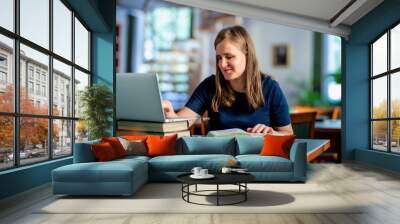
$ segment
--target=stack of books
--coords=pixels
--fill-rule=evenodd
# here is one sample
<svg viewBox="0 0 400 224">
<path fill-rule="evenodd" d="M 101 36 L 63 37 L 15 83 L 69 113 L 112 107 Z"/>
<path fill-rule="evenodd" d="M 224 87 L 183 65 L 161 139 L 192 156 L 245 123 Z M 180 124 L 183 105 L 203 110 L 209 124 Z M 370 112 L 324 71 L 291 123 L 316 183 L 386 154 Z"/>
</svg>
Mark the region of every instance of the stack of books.
<svg viewBox="0 0 400 224">
<path fill-rule="evenodd" d="M 155 135 L 164 136 L 173 135 L 177 134 L 178 137 L 190 136 L 189 125 L 189 121 L 162 122 L 135 121 L 119 120 L 117 123 L 117 136 L 128 135 Z"/>
</svg>

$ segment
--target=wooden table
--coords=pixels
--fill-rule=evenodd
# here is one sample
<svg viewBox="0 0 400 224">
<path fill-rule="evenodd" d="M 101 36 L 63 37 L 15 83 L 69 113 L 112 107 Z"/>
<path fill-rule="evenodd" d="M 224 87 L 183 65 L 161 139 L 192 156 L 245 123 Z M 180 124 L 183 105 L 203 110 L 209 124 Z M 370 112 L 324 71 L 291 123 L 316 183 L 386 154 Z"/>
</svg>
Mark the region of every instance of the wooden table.
<svg viewBox="0 0 400 224">
<path fill-rule="evenodd" d="M 319 156 L 325 151 L 329 149 L 330 145 L 330 140 L 326 139 L 296 139 L 295 142 L 297 143 L 306 142 L 307 144 L 307 161 L 309 162 L 315 159 Z"/>
<path fill-rule="evenodd" d="M 331 142 L 330 147 L 326 150 L 327 154 L 328 154 L 332 155 L 337 163 L 341 163 L 341 121 L 339 120 L 327 120 L 323 121 L 320 121 L 315 123 L 314 137 L 320 139 L 329 139 Z"/>
</svg>

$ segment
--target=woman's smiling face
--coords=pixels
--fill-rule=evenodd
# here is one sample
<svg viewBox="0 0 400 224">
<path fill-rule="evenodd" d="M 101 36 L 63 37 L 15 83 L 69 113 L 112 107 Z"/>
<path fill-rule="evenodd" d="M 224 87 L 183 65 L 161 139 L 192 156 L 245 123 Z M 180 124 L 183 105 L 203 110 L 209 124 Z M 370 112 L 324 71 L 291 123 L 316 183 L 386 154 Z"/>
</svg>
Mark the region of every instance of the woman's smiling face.
<svg viewBox="0 0 400 224">
<path fill-rule="evenodd" d="M 219 68 L 225 79 L 225 80 L 230 81 L 240 78 L 243 74 L 246 67 L 246 56 L 241 50 L 237 48 L 233 42 L 226 38 L 217 45 L 216 47 L 217 63 Z"/>
</svg>

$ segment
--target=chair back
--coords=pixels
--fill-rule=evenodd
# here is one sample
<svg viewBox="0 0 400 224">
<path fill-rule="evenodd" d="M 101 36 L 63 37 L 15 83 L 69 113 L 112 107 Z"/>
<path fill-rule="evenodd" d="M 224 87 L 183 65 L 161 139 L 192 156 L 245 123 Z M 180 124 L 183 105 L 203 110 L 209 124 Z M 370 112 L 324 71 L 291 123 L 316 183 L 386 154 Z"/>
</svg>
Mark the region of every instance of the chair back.
<svg viewBox="0 0 400 224">
<path fill-rule="evenodd" d="M 317 112 L 302 112 L 298 113 L 290 113 L 292 125 L 296 138 L 314 138 L 314 133 L 315 123 Z"/>
</svg>

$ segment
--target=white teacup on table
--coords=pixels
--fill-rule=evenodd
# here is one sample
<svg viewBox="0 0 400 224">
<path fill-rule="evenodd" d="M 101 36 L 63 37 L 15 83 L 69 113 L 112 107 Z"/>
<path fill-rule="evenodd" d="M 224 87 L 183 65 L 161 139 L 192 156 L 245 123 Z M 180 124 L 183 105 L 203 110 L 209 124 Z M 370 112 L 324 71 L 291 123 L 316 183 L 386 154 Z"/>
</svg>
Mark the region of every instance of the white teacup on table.
<svg viewBox="0 0 400 224">
<path fill-rule="evenodd" d="M 202 175 L 201 174 L 202 167 L 196 167 L 192 168 L 191 172 L 195 175 L 198 176 Z"/>
<path fill-rule="evenodd" d="M 200 176 L 207 176 L 208 174 L 208 169 L 201 169 L 200 172 Z"/>
</svg>

